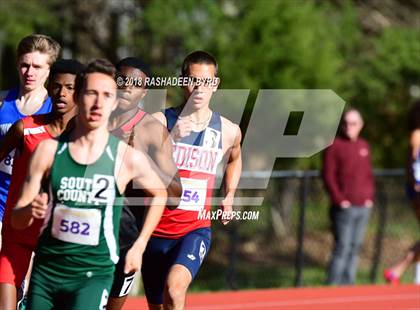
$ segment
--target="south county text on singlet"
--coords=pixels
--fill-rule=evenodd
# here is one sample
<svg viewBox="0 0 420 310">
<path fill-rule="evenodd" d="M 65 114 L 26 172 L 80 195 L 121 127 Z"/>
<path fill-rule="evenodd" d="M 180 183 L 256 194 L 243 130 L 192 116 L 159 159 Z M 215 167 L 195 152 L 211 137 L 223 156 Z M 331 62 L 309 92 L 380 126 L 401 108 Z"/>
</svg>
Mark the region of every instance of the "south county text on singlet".
<svg viewBox="0 0 420 310">
<path fill-rule="evenodd" d="M 38 115 L 26 117 L 22 119 L 23 127 L 24 130 L 22 148 L 20 151 L 16 150 L 14 160 L 14 167 L 12 175 L 7 199 L 2 231 L 4 243 L 9 242 L 16 242 L 25 244 L 34 247 L 37 242 L 40 230 L 44 221 L 40 219 L 35 219 L 32 225 L 26 229 L 20 230 L 13 229 L 10 222 L 11 210 L 16 204 L 19 197 L 22 186 L 24 182 L 29 165 L 30 159 L 37 146 L 41 141 L 52 138 L 45 125 L 45 114 L 41 115 Z"/>
<path fill-rule="evenodd" d="M 117 241 L 121 209 L 121 197 L 114 176 L 114 170 L 119 140 L 110 134 L 108 143 L 104 151 L 98 160 L 90 165 L 79 164 L 70 155 L 67 138 L 63 137 L 60 139 L 51 172 L 50 180 L 51 186 L 50 190 L 53 200 L 51 215 L 47 226 L 40 238 L 35 258 L 35 263 L 37 268 L 55 276 L 76 278 L 86 276 L 104 276 L 111 275 L 114 271 L 114 266 L 118 261 L 119 250 Z M 115 200 L 120 200 L 118 204 Z"/>
<path fill-rule="evenodd" d="M 10 90 L 0 107 L 0 143 L 4 138 L 11 126 L 17 121 L 27 116 L 20 112 L 16 104 L 19 92 L 18 87 Z M 4 160 L 0 162 L 0 222 L 2 218 L 9 188 L 12 171 L 14 154 L 14 150 L 6 156 Z M 52 103 L 49 97 L 48 97 L 40 108 L 35 114 L 45 114 L 50 112 L 52 107 Z"/>
<path fill-rule="evenodd" d="M 199 219 L 199 212 L 205 210 L 209 212 L 211 208 L 211 199 L 213 192 L 217 168 L 223 158 L 222 148 L 221 115 L 213 111 L 209 124 L 203 131 L 197 132 L 192 131 L 190 135 L 177 142 L 173 142 L 173 159 L 177 166 L 181 180 L 183 191 L 180 204 L 177 209 L 173 210 L 165 209 L 161 220 L 152 236 L 175 239 L 179 238 L 196 229 L 211 226 L 210 219 Z M 164 111 L 167 123 L 168 131 L 172 130 L 178 118 L 175 108 L 169 108 Z"/>
</svg>

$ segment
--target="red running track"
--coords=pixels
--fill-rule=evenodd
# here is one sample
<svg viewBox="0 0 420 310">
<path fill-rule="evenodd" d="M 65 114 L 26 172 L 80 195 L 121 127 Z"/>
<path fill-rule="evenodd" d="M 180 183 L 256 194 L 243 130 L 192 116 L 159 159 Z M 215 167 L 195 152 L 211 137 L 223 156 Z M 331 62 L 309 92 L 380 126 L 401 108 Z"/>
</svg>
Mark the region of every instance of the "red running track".
<svg viewBox="0 0 420 310">
<path fill-rule="evenodd" d="M 187 310 L 247 310 L 247 309 L 258 310 L 266 309 L 309 310 L 420 310 L 420 286 L 412 285 L 388 286 L 369 286 L 306 288 L 255 290 L 232 292 L 198 293 L 192 293 L 187 296 Z M 132 310 L 147 309 L 145 298 L 129 298 L 124 308 L 126 310 Z"/>
</svg>

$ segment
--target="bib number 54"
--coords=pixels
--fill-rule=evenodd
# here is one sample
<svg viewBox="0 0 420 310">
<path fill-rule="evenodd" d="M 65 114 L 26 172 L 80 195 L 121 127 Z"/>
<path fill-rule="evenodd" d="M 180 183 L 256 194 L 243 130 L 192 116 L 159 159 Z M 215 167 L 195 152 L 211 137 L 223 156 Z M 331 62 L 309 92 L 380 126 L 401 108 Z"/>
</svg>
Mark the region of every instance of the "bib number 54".
<svg viewBox="0 0 420 310">
<path fill-rule="evenodd" d="M 197 191 L 188 190 L 184 190 L 183 195 L 181 200 L 184 202 L 188 202 L 192 201 L 196 203 L 198 203 L 200 199 L 199 200 L 199 195 Z"/>
</svg>

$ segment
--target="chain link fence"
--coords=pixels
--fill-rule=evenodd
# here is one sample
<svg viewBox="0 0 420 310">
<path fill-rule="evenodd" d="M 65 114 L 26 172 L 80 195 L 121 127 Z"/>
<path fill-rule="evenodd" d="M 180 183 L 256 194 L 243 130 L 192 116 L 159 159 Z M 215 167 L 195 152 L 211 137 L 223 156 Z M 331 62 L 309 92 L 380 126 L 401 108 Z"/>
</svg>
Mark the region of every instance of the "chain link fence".
<svg viewBox="0 0 420 310">
<path fill-rule="evenodd" d="M 244 196 L 264 196 L 263 206 L 253 207 L 243 207 L 243 210 L 260 210 L 259 219 L 252 221 L 235 221 L 226 226 L 213 222 L 213 241 L 210 253 L 192 286 L 192 290 L 213 290 L 325 285 L 326 273 L 332 251 L 333 239 L 330 229 L 329 210 L 330 206 L 329 199 L 325 191 L 319 171 L 273 171 L 267 191 L 243 191 L 237 194 Z M 403 169 L 375 171 L 376 183 L 376 201 L 366 231 L 364 243 L 360 253 L 357 283 L 383 283 L 382 274 L 384 268 L 403 258 L 407 250 L 419 237 L 419 227 L 405 192 L 405 178 Z M 412 270 L 403 278 L 403 282 L 412 282 Z"/>
</svg>

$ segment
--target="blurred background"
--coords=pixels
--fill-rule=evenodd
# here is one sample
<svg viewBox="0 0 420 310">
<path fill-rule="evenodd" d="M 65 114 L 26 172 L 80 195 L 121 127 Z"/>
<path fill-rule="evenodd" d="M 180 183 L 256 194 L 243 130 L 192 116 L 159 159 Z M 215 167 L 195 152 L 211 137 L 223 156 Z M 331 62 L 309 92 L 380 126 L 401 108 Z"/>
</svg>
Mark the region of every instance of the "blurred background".
<svg viewBox="0 0 420 310">
<path fill-rule="evenodd" d="M 365 127 L 362 134 L 372 145 L 373 164 L 376 169 L 377 195 L 375 210 L 369 224 L 360 260 L 358 283 L 381 283 L 383 268 L 403 257 L 403 253 L 419 236 L 419 230 L 404 191 L 404 167 L 407 153 L 408 132 L 406 127 L 409 107 L 420 95 L 420 2 L 416 0 L 219 0 L 119 0 L 64 1 L 54 0 L 35 1 L 1 0 L 0 5 L 0 89 L 7 89 L 17 83 L 15 50 L 20 39 L 33 32 L 50 35 L 63 45 L 63 58 L 75 58 L 84 62 L 101 56 L 115 62 L 125 56 L 139 56 L 151 65 L 153 73 L 160 76 L 177 76 L 183 59 L 191 50 L 205 49 L 218 58 L 222 89 L 250 89 L 245 114 L 241 122 L 243 133 L 259 89 L 332 89 L 349 104 L 360 109 L 365 119 Z M 332 244 L 328 215 L 329 202 L 319 177 L 321 154 L 303 159 L 278 159 L 268 190 L 261 193 L 265 198 L 258 221 L 236 222 L 226 228 L 214 223 L 214 241 L 208 258 L 191 290 L 210 290 L 323 285 Z M 168 103 L 178 104 L 181 92 L 177 89 L 168 89 Z M 410 271 L 402 281 L 413 282 Z"/>
</svg>

